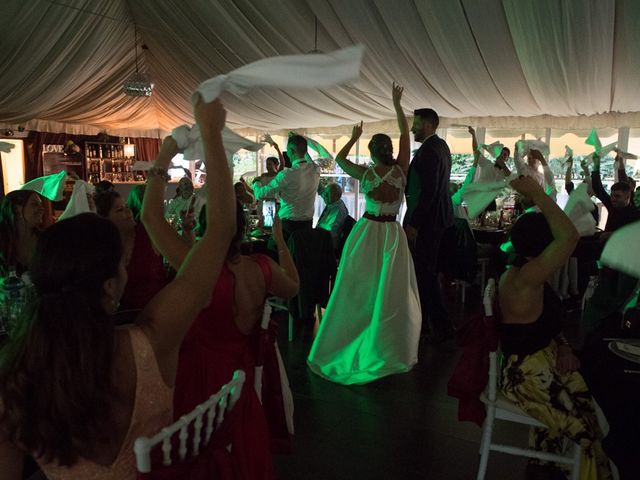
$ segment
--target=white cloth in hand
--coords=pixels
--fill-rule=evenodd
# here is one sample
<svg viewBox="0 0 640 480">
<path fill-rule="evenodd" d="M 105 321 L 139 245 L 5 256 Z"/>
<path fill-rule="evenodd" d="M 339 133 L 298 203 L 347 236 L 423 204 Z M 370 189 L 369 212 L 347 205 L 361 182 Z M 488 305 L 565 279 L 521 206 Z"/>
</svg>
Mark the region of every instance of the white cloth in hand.
<svg viewBox="0 0 640 480">
<path fill-rule="evenodd" d="M 600 261 L 605 265 L 634 277 L 640 278 L 640 249 L 636 247 L 640 238 L 640 220 L 631 224 L 625 226 L 615 231 L 607 242 L 603 250 Z"/>
</svg>

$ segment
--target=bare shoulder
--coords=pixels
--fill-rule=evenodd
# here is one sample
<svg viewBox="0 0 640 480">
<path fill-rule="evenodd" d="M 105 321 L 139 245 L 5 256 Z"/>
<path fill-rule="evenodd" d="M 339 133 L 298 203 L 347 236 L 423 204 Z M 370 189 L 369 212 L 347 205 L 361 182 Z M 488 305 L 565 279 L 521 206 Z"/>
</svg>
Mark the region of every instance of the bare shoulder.
<svg viewBox="0 0 640 480">
<path fill-rule="evenodd" d="M 524 273 L 519 267 L 510 267 L 501 277 L 499 282 L 498 297 L 501 314 L 502 323 L 532 323 L 538 318 L 542 311 L 543 303 L 543 285 L 533 288 L 520 280 Z"/>
</svg>

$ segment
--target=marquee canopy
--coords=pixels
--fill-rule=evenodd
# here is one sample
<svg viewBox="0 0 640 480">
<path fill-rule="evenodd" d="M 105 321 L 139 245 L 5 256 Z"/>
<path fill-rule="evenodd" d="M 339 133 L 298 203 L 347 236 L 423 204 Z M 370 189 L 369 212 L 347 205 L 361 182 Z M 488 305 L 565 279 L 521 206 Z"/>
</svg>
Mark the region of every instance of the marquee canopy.
<svg viewBox="0 0 640 480">
<path fill-rule="evenodd" d="M 393 79 L 405 85 L 404 109 L 432 106 L 443 118 L 442 124 L 462 123 L 507 129 L 541 128 L 586 129 L 592 127 L 640 127 L 640 2 L 633 0 L 231 0 L 3 0 L 0 22 L 0 125 L 38 130 L 88 134 L 103 130 L 119 136 L 161 136 L 179 124 L 193 122 L 189 95 L 201 81 L 265 57 L 304 53 L 314 50 L 314 19 L 318 23 L 317 49 L 327 52 L 358 43 L 367 47 L 359 81 L 351 84 L 317 91 L 255 91 L 243 97 L 223 95 L 230 127 L 245 133 L 300 128 L 313 132 L 333 133 L 350 131 L 349 125 L 362 119 L 373 128 L 395 130 L 390 92 Z M 134 22 L 137 26 L 141 69 L 151 75 L 157 85 L 150 99 L 124 96 L 121 85 L 135 71 Z"/>
</svg>

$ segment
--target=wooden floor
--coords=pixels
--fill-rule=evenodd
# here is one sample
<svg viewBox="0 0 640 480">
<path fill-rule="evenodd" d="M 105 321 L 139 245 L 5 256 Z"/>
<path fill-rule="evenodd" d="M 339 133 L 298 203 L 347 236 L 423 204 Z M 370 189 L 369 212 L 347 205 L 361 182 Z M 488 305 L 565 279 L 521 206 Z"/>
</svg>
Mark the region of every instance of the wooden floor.
<svg viewBox="0 0 640 480">
<path fill-rule="evenodd" d="M 419 364 L 409 373 L 392 376 L 364 386 L 343 386 L 326 381 L 310 372 L 305 365 L 309 346 L 299 341 L 287 342 L 285 323 L 280 330 L 280 347 L 287 370 L 295 401 L 295 424 L 294 451 L 292 455 L 275 457 L 279 480 L 360 480 L 428 479 L 433 480 L 470 480 L 476 478 L 480 435 L 480 428 L 474 424 L 457 422 L 457 401 L 446 394 L 446 387 L 459 353 L 452 340 L 436 346 L 425 345 L 421 352 Z M 487 480 L 517 480 L 525 478 L 526 459 L 492 452 L 487 473 Z M 454 291 L 449 292 L 450 313 L 455 325 L 480 309 L 478 290 L 467 292 L 467 304 L 462 307 Z M 497 421 L 494 438 L 526 446 L 528 431 L 526 427 Z"/>
</svg>

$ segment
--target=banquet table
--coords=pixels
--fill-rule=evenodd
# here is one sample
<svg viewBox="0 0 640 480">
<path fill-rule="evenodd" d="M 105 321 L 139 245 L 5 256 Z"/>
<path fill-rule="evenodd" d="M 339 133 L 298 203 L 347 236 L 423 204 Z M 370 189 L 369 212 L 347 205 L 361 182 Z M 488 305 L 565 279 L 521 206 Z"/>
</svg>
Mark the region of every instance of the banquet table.
<svg viewBox="0 0 640 480">
<path fill-rule="evenodd" d="M 503 228 L 483 227 L 473 227 L 472 229 L 474 237 L 477 243 L 491 244 L 498 247 L 507 240 L 509 231 Z"/>
</svg>

